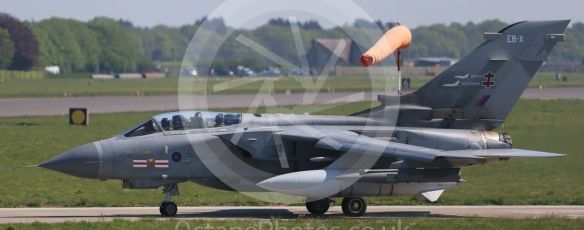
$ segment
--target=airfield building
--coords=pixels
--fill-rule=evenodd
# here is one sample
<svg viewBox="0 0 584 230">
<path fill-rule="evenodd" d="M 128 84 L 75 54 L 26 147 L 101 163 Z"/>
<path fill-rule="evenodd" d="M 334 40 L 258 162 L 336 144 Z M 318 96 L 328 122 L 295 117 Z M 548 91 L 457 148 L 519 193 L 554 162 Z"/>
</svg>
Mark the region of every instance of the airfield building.
<svg viewBox="0 0 584 230">
<path fill-rule="evenodd" d="M 319 38 L 313 40 L 311 47 L 307 55 L 307 60 L 312 71 L 317 74 L 322 72 L 332 56 L 338 58 L 332 67 L 339 66 L 355 66 L 359 65 L 359 60 L 362 53 L 357 44 L 353 41 L 349 39 L 341 39 Z"/>
</svg>

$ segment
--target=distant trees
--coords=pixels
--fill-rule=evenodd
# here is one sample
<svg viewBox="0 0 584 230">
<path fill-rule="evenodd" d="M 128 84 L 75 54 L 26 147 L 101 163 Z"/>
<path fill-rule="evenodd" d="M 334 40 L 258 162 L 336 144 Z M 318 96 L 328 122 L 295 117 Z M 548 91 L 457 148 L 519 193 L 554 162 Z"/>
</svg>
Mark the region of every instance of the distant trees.
<svg viewBox="0 0 584 230">
<path fill-rule="evenodd" d="M 15 49 L 14 44 L 11 39 L 10 34 L 7 30 L 3 29 L 0 29 L 0 69 L 4 69 L 8 67 L 9 67 L 12 62 L 13 57 L 15 53 Z"/>
<path fill-rule="evenodd" d="M 63 73 L 74 72 L 117 72 L 136 71 L 147 62 L 138 35 L 130 32 L 133 26 L 127 22 L 112 20 L 114 19 L 98 17 L 86 23 L 71 19 L 51 18 L 32 24 L 32 30 L 38 41 L 39 45 L 38 66 L 58 65 Z"/>
<path fill-rule="evenodd" d="M 299 28 L 301 28 L 307 30 L 322 30 L 322 28 L 318 22 L 314 20 L 309 20 L 305 22 L 296 22 Z M 284 27 L 290 27 L 290 22 L 288 19 L 280 18 L 273 18 L 268 21 L 268 25 L 272 25 Z"/>
<path fill-rule="evenodd" d="M 150 70 L 154 68 L 153 62 L 181 61 L 194 33 L 203 32 L 207 38 L 203 47 L 197 42 L 194 50 L 203 51 L 198 60 L 202 63 L 209 63 L 213 66 L 231 66 L 243 65 L 257 69 L 277 65 L 235 39 L 240 35 L 243 35 L 294 64 L 300 65 L 296 45 L 289 20 L 282 18 L 271 19 L 265 24 L 252 29 L 236 29 L 228 27 L 221 18 L 208 19 L 204 17 L 191 24 L 179 27 L 157 26 L 148 28 L 134 26 L 131 22 L 102 17 L 98 17 L 88 22 L 83 22 L 71 19 L 51 18 L 36 22 L 22 23 L 9 15 L 0 13 L 0 69 L 28 70 L 34 67 L 40 68 L 50 65 L 58 65 L 63 73 L 76 72 L 124 72 Z M 455 58 L 461 58 L 482 42 L 482 32 L 496 32 L 507 24 L 497 20 L 489 20 L 478 23 L 457 23 L 422 26 L 412 29 L 414 44 L 404 52 L 404 57 L 409 58 L 427 56 L 445 56 Z M 357 19 L 352 23 L 325 29 L 316 21 L 297 22 L 300 36 L 306 52 L 310 49 L 312 40 L 316 38 L 349 38 L 355 40 L 364 50 L 375 41 L 382 31 L 392 27 L 395 23 Z M 550 56 L 549 61 L 555 63 L 584 64 L 584 23 L 576 22 L 566 31 L 567 41 L 559 44 Z M 217 53 L 212 53 L 213 49 L 208 47 L 220 47 Z"/>
<path fill-rule="evenodd" d="M 153 61 L 166 61 L 181 60 L 183 56 L 190 39 L 179 29 L 166 26 L 156 26 L 150 29 L 145 29 L 135 32 L 141 35 L 142 43 L 145 55 L 149 57 Z M 186 31 L 184 32 L 188 33 L 190 32 Z"/>
<path fill-rule="evenodd" d="M 470 44 L 464 32 L 463 27 L 459 24 L 454 24 L 450 26 L 439 24 L 436 25 L 422 26 L 412 30 L 414 42 L 411 48 L 412 56 L 420 57 L 435 56 L 460 57 L 468 51 Z"/>
<path fill-rule="evenodd" d="M 52 18 L 33 25 L 33 31 L 40 45 L 39 54 L 39 66 L 58 65 L 63 73 L 74 72 L 93 71 L 98 69 L 99 63 L 99 57 L 100 47 L 95 33 L 84 23 L 75 20 L 69 19 Z"/>
<path fill-rule="evenodd" d="M 0 27 L 9 33 L 14 49 L 12 59 L 8 68 L 15 70 L 28 70 L 36 65 L 38 53 L 38 45 L 34 36 L 29 27 L 10 15 L 4 13 L 0 13 Z M 2 53 L 0 55 L 4 56 L 6 54 Z"/>
<path fill-rule="evenodd" d="M 560 42 L 557 46 L 552 52 L 548 60 L 551 62 L 566 62 L 574 64 L 579 64 L 584 65 L 584 23 L 580 22 L 575 22 L 566 31 L 566 41 Z"/>
<path fill-rule="evenodd" d="M 98 43 L 101 48 L 99 54 L 99 63 L 97 72 L 121 72 L 136 71 L 140 63 L 143 59 L 143 51 L 135 37 L 131 34 L 119 23 L 113 19 L 102 17 L 98 17 L 88 22 L 89 27 L 93 30 L 98 40 Z"/>
</svg>

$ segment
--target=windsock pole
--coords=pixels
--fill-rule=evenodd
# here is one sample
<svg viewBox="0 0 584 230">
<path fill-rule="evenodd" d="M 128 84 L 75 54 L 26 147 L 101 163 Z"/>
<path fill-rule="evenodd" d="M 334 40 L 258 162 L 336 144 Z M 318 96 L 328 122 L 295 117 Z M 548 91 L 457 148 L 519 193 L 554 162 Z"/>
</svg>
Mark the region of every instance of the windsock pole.
<svg viewBox="0 0 584 230">
<path fill-rule="evenodd" d="M 397 65 L 398 83 L 398 89 L 397 94 L 400 95 L 402 94 L 402 90 L 401 69 L 401 50 L 398 50 L 397 53 L 396 63 Z"/>
<path fill-rule="evenodd" d="M 398 21 L 397 25 L 385 32 L 381 38 L 369 49 L 361 56 L 360 61 L 361 65 L 367 67 L 379 63 L 384 59 L 389 56 L 395 51 L 397 51 L 397 55 L 398 83 L 398 95 L 402 95 L 401 72 L 401 50 L 406 48 L 410 45 L 412 37 L 411 31 L 407 27 L 400 25 L 402 24 Z"/>
</svg>

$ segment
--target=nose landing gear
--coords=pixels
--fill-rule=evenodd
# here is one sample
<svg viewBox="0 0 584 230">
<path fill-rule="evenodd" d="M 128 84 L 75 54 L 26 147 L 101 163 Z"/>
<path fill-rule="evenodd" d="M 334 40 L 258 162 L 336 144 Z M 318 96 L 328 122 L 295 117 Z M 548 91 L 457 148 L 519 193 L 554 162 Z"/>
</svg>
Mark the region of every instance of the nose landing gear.
<svg viewBox="0 0 584 230">
<path fill-rule="evenodd" d="M 170 185 L 165 185 L 163 188 L 163 192 L 165 196 L 164 200 L 163 201 L 160 206 L 159 210 L 162 216 L 169 217 L 175 216 L 177 213 L 178 209 L 176 204 L 171 201 L 172 196 L 180 195 L 179 194 L 178 185 L 176 184 L 172 184 Z"/>
<path fill-rule="evenodd" d="M 178 209 L 176 204 L 172 202 L 168 202 L 164 201 L 166 202 L 162 202 L 159 209 L 161 214 L 162 215 L 166 217 L 171 217 L 176 215 Z"/>
</svg>

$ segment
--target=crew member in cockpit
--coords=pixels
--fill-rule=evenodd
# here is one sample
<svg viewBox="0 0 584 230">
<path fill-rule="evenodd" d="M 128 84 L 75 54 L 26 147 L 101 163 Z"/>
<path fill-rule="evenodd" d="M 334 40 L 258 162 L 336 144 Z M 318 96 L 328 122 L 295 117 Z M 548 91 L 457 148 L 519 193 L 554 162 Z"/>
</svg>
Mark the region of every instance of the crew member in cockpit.
<svg viewBox="0 0 584 230">
<path fill-rule="evenodd" d="M 166 131 L 169 131 L 170 129 L 171 123 L 170 125 L 170 120 L 167 118 L 163 118 L 160 123 L 161 123 L 162 128 Z"/>
<path fill-rule="evenodd" d="M 216 115 L 215 118 L 215 127 L 219 127 L 223 126 L 224 117 L 223 114 L 219 113 L 221 114 Z"/>
<path fill-rule="evenodd" d="M 203 116 L 201 112 L 196 112 L 194 116 L 191 119 L 191 125 L 193 129 L 198 129 L 205 128 L 204 123 Z"/>
</svg>

